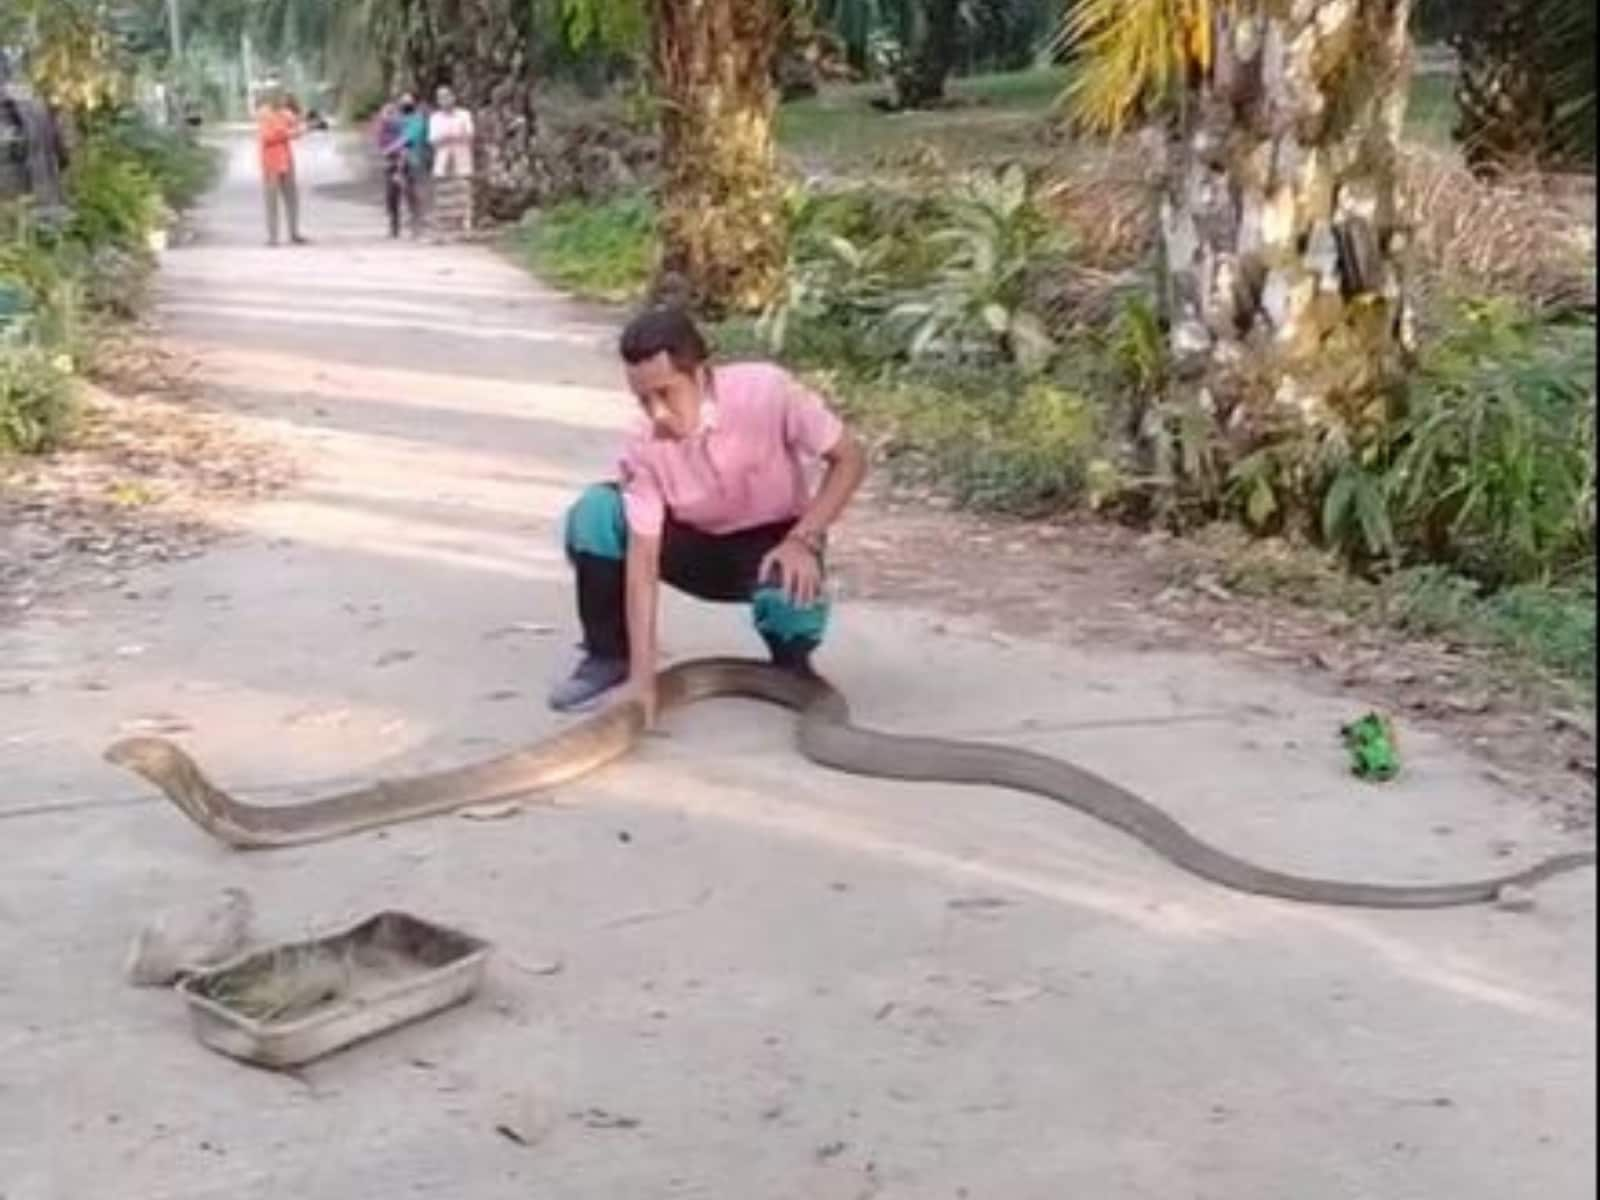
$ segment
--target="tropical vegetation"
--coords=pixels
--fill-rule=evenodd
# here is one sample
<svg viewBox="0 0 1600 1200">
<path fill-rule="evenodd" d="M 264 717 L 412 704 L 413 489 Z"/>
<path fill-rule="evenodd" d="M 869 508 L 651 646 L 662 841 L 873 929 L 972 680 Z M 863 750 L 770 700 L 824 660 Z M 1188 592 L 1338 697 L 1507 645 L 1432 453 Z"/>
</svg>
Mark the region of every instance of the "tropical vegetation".
<svg viewBox="0 0 1600 1200">
<path fill-rule="evenodd" d="M 1506 621 L 1577 631 L 1538 644 L 1593 644 L 1593 231 L 1548 194 L 1593 176 L 1593 5 L 1582 0 L 1304 0 L 419 0 L 187 0 L 180 39 L 165 24 L 166 4 L 30 3 L 53 12 L 32 70 L 57 103 L 86 108 L 119 104 L 117 54 L 129 53 L 204 104 L 243 103 L 253 78 L 296 78 L 358 117 L 392 92 L 449 83 L 480 116 L 483 207 L 512 224 L 511 246 L 569 286 L 620 300 L 672 294 L 716 319 L 724 346 L 778 354 L 827 383 L 869 428 L 892 470 L 975 504 L 1040 514 L 1078 506 L 1183 533 L 1227 521 L 1258 537 L 1336 556 L 1351 579 L 1455 598 Z M 150 217 L 129 206 L 80 205 L 80 237 L 127 242 Z M 137 192 L 114 154 L 79 170 L 97 192 Z"/>
</svg>

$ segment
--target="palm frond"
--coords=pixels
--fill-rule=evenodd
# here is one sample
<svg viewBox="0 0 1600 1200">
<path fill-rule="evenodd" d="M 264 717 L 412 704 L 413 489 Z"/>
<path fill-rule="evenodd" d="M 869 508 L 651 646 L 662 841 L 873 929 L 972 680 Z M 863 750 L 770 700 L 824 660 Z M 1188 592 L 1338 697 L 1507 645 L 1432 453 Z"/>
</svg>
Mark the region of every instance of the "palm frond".
<svg viewBox="0 0 1600 1200">
<path fill-rule="evenodd" d="M 1091 133 L 1108 134 L 1118 132 L 1151 103 L 1162 101 L 1185 82 L 1191 70 L 1207 71 L 1212 60 L 1212 32 L 1219 10 L 1231 9 L 1238 0 L 1080 0 L 1063 20 L 1053 49 L 1073 55 L 1078 67 L 1062 98 L 1075 123 Z"/>
<path fill-rule="evenodd" d="M 1553 102 L 1552 135 L 1559 156 L 1592 164 L 1596 156 L 1596 0 L 1548 0 L 1540 7 L 1539 24 L 1547 62 L 1551 69 L 1549 91 Z"/>
</svg>

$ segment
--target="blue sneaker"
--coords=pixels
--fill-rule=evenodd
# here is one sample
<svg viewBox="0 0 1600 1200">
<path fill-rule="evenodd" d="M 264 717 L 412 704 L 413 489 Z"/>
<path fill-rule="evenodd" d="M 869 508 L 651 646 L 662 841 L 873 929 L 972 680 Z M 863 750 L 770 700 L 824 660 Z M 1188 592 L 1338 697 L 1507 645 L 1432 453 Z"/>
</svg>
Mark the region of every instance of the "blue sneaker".
<svg viewBox="0 0 1600 1200">
<path fill-rule="evenodd" d="M 603 658 L 586 655 L 569 678 L 552 689 L 548 699 L 549 706 L 554 710 L 564 712 L 583 710 L 594 706 L 606 693 L 627 681 L 628 665 L 624 660 Z"/>
</svg>

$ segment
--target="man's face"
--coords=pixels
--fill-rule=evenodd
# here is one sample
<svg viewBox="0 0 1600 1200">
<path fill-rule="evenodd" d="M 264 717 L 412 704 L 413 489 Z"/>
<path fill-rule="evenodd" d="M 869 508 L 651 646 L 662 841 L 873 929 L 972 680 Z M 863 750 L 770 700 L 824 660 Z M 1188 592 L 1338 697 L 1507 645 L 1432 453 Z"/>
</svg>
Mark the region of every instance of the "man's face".
<svg viewBox="0 0 1600 1200">
<path fill-rule="evenodd" d="M 664 351 L 651 358 L 626 367 L 628 382 L 651 424 L 656 438 L 681 441 L 696 432 L 700 422 L 701 390 L 697 372 L 681 372 Z"/>
</svg>

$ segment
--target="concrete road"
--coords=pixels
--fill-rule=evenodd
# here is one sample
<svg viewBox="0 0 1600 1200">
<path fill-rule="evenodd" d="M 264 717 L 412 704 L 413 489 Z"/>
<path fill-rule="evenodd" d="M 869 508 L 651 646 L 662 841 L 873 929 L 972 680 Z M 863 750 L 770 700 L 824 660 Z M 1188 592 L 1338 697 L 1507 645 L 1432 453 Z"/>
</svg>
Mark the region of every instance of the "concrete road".
<svg viewBox="0 0 1600 1200">
<path fill-rule="evenodd" d="M 166 256 L 159 307 L 170 338 L 200 356 L 207 393 L 240 423 L 299 455 L 307 474 L 289 494 L 229 515 L 239 535 L 203 558 L 140 573 L 123 593 L 88 593 L 49 603 L 0 640 L 0 1195 L 6 1200 L 329 1200 L 587 1198 L 1099 1200 L 1578 1200 L 1595 1178 L 1595 881 L 1586 871 L 1545 886 L 1533 911 L 1372 912 L 1312 909 L 1236 896 L 1187 877 L 1116 833 L 1050 804 L 997 791 L 878 783 L 826 773 L 796 757 L 784 715 L 725 701 L 680 715 L 636 756 L 504 821 L 435 820 L 318 847 L 242 855 L 212 843 L 137 780 L 98 761 L 107 742 L 131 729 L 173 729 L 222 782 L 265 800 L 482 755 L 555 729 L 542 692 L 570 664 L 575 626 L 554 524 L 575 487 L 601 473 L 630 408 L 611 360 L 613 317 L 565 302 L 483 248 L 390 243 L 329 143 L 306 146 L 308 248 L 266 249 L 248 148 L 202 214 L 203 238 Z M 846 603 L 823 662 L 866 722 L 897 730 L 980 736 L 1067 756 L 1158 799 L 1206 837 L 1263 862 L 1319 874 L 1414 882 L 1484 874 L 1569 844 L 1447 743 L 1411 736 L 1403 780 L 1372 788 L 1349 778 L 1335 736 L 1348 702 L 1208 658 L 1010 641 L 917 609 Z M 496 942 L 489 982 L 472 1004 L 285 1076 L 247 1068 L 200 1047 L 174 994 L 129 988 L 119 974 L 129 935 L 152 913 L 233 884 L 252 892 L 263 938 L 291 937 L 390 905 L 462 926 Z M 755 650 L 742 614 L 671 602 L 664 635 L 671 655 Z M 874 519 L 863 510 L 841 537 L 842 557 Z"/>
</svg>

